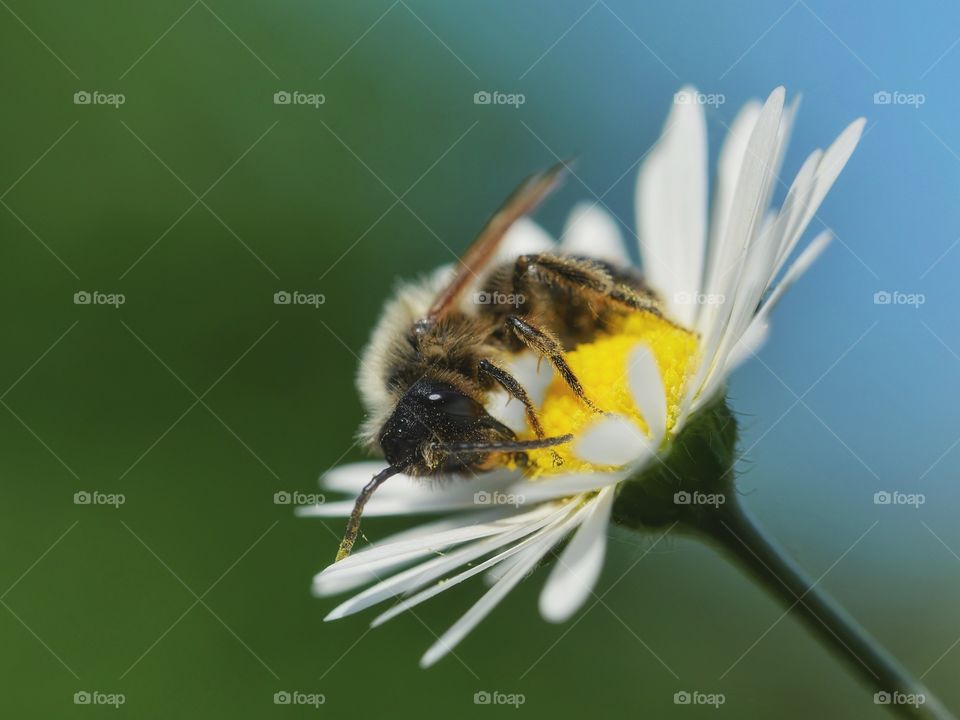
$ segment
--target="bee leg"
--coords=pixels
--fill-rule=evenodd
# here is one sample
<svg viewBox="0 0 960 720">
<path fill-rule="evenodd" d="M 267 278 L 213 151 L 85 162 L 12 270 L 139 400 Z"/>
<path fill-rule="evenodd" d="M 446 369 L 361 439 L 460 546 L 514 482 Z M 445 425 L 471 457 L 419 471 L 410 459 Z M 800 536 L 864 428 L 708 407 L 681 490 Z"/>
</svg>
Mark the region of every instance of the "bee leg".
<svg viewBox="0 0 960 720">
<path fill-rule="evenodd" d="M 481 359 L 479 363 L 479 372 L 493 379 L 512 397 L 521 402 L 524 406 L 528 423 L 538 439 L 543 439 L 545 435 L 535 408 L 526 391 L 517 379 L 505 370 L 486 359 Z M 555 451 L 551 450 L 555 465 L 563 464 L 561 458 Z"/>
<path fill-rule="evenodd" d="M 512 397 L 521 402 L 524 406 L 529 425 L 538 438 L 542 439 L 545 434 L 532 402 L 522 385 L 509 373 L 486 359 L 482 359 L 479 363 L 479 372 L 493 379 Z"/>
<path fill-rule="evenodd" d="M 546 254 L 533 254 L 518 257 L 514 267 L 513 282 L 515 293 L 521 293 L 533 283 L 557 286 L 565 286 L 588 294 L 608 302 L 620 305 L 631 310 L 649 312 L 657 316 L 662 316 L 659 303 L 652 295 L 639 292 L 622 282 L 617 282 L 603 266 L 590 260 Z"/>
<path fill-rule="evenodd" d="M 663 317 L 660 302 L 649 295 L 645 295 L 637 292 L 628 286 L 623 284 L 615 284 L 606 297 L 611 301 L 624 306 L 631 310 L 638 311 L 648 312 L 658 317 Z"/>
<path fill-rule="evenodd" d="M 602 412 L 598 406 L 587 397 L 582 385 L 565 360 L 562 346 L 559 341 L 545 330 L 534 326 L 514 315 L 509 315 L 505 321 L 508 328 L 529 348 L 547 357 L 567 384 L 580 400 L 592 410 L 598 413 Z"/>
<path fill-rule="evenodd" d="M 593 262 L 584 259 L 546 254 L 529 254 L 520 256 L 515 260 L 513 280 L 515 289 L 519 291 L 529 286 L 530 282 L 551 285 L 566 285 L 598 294 L 606 294 L 614 283 L 604 268 Z"/>
</svg>

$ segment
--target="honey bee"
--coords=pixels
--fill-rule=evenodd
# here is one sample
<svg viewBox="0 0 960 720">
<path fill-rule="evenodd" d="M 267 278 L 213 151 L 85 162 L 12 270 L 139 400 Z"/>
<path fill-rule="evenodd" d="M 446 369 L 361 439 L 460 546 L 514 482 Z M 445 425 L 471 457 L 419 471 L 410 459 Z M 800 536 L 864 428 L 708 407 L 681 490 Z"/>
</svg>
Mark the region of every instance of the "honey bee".
<svg viewBox="0 0 960 720">
<path fill-rule="evenodd" d="M 358 534 L 363 508 L 376 489 L 394 474 L 435 477 L 486 471 L 511 462 L 523 467 L 527 450 L 550 448 L 572 441 L 572 435 L 546 437 L 528 392 L 505 368 L 511 356 L 529 350 L 546 360 L 588 409 L 601 413 L 565 360 L 565 353 L 580 343 L 589 341 L 616 315 L 643 311 L 662 317 L 660 302 L 634 269 L 556 251 L 522 255 L 504 262 L 496 254 L 508 230 L 518 219 L 532 211 L 557 185 L 566 166 L 561 163 L 524 181 L 489 220 L 454 269 L 435 279 L 403 286 L 387 305 L 362 360 L 357 384 L 369 415 L 359 434 L 369 449 L 381 452 L 389 464 L 360 491 L 338 551 L 337 561 L 349 555 Z M 489 395 L 498 388 L 522 404 L 534 439 L 522 439 L 485 409 Z M 514 302 L 490 302 L 503 297 Z"/>
</svg>

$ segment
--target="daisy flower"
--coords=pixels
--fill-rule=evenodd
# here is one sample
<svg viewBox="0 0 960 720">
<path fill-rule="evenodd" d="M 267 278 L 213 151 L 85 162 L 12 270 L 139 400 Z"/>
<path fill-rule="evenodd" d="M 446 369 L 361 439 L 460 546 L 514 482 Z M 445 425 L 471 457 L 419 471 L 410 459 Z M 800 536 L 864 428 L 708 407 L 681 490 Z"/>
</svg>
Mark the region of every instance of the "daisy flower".
<svg viewBox="0 0 960 720">
<path fill-rule="evenodd" d="M 372 621 L 375 626 L 478 574 L 486 576 L 486 592 L 422 657 L 421 666 L 429 666 L 449 652 L 525 577 L 565 541 L 540 593 L 540 612 L 547 621 L 564 622 L 589 598 L 602 567 L 613 504 L 629 480 L 669 461 L 679 435 L 724 394 L 725 381 L 734 368 L 759 348 L 767 337 L 770 313 L 782 294 L 829 244 L 829 232 L 820 233 L 787 265 L 810 221 L 859 141 L 865 121 L 853 121 L 826 150 L 815 150 L 801 166 L 779 211 L 769 209 L 797 105 L 784 106 L 784 88 L 776 88 L 764 103 L 749 102 L 738 114 L 721 149 L 712 206 L 708 211 L 708 165 L 705 116 L 692 87 L 678 94 L 661 136 L 639 171 L 636 196 L 637 232 L 645 282 L 662 298 L 664 314 L 632 313 L 567 353 L 566 360 L 590 397 L 607 412 L 600 417 L 586 409 L 549 365 L 528 354 L 518 355 L 509 371 L 523 384 L 537 407 L 546 436 L 573 434 L 575 440 L 556 449 L 530 451 L 528 465 L 435 484 L 399 474 L 384 485 L 366 506 L 365 517 L 440 514 L 444 517 L 376 542 L 323 570 L 314 578 L 314 594 L 326 596 L 367 587 L 332 610 L 326 619 L 338 619 L 395 597 L 400 600 Z M 549 250 L 593 257 L 625 267 L 631 262 L 616 222 L 595 205 L 582 205 L 572 212 L 559 245 L 529 218 L 516 221 L 502 244 L 500 259 Z M 444 267 L 424 283 L 403 288 L 385 312 L 412 322 L 421 316 L 453 270 Z M 354 496 L 386 464 L 363 461 L 333 469 L 323 480 L 324 488 Z M 522 434 L 530 435 L 522 408 L 503 395 L 492 398 L 487 411 Z M 303 515 L 331 518 L 350 515 L 353 498 L 299 509 Z M 361 394 L 375 384 L 364 379 L 375 371 L 375 348 L 368 350 L 360 371 Z"/>
</svg>

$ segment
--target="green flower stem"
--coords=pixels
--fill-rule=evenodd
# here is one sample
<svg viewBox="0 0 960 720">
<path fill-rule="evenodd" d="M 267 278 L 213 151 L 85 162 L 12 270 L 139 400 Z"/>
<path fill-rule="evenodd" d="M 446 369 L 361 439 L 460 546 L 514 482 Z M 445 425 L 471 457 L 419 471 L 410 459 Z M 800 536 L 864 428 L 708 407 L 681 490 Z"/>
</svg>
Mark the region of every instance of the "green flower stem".
<svg viewBox="0 0 960 720">
<path fill-rule="evenodd" d="M 788 612 L 796 613 L 825 645 L 839 655 L 874 692 L 899 693 L 897 701 L 886 706 L 906 718 L 946 720 L 955 718 L 942 703 L 819 587 L 758 525 L 742 506 L 734 485 L 737 435 L 737 420 L 721 396 L 694 416 L 674 440 L 665 461 L 655 463 L 619 486 L 612 514 L 614 523 L 643 532 L 675 525 L 677 529 L 714 542 L 748 572 L 753 579 L 785 604 Z M 901 701 L 923 695 L 923 704 L 912 705 Z"/>
<path fill-rule="evenodd" d="M 924 698 L 922 704 L 891 703 L 888 707 L 904 718 L 945 720 L 955 718 L 932 692 L 911 674 L 841 607 L 828 596 L 774 541 L 736 499 L 731 502 L 728 496 L 728 501 L 717 509 L 712 522 L 701 522 L 697 530 L 713 539 L 770 593 L 785 603 L 791 613 L 801 618 L 816 636 L 840 657 L 846 660 L 853 671 L 876 692 L 899 693 L 901 699 L 911 695 Z"/>
</svg>

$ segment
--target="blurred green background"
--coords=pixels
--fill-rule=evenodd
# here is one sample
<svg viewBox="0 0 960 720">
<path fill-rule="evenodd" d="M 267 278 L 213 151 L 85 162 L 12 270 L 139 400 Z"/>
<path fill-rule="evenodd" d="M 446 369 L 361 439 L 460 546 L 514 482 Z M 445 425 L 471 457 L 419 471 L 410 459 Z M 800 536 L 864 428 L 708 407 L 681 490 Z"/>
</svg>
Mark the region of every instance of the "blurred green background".
<svg viewBox="0 0 960 720">
<path fill-rule="evenodd" d="M 487 717 L 515 710 L 473 705 L 476 691 L 523 693 L 528 718 L 590 714 L 656 717 L 883 717 L 884 711 L 791 617 L 709 549 L 689 542 L 613 532 L 598 604 L 564 627 L 543 623 L 535 607 L 543 572 L 516 590 L 453 656 L 426 672 L 416 666 L 422 651 L 474 601 L 481 586 L 467 582 L 408 616 L 368 633 L 369 614 L 325 625 L 333 601 L 310 598 L 310 578 L 333 558 L 342 523 L 293 518 L 291 506 L 273 503 L 277 491 L 313 492 L 324 469 L 365 457 L 352 443 L 361 414 L 352 381 L 359 352 L 393 283 L 451 260 L 520 177 L 576 154 L 579 171 L 538 216 L 556 234 L 570 205 L 599 196 L 631 228 L 635 164 L 656 138 L 676 88 L 688 81 L 727 99 L 707 113 L 713 153 L 740 104 L 783 83 L 805 95 L 786 174 L 857 115 L 870 115 L 869 133 L 820 214 L 841 239 L 783 305 L 770 346 L 734 378 L 731 395 L 744 425 L 746 502 L 812 574 L 911 668 L 958 708 L 960 566 L 955 454 L 960 333 L 954 317 L 957 225 L 956 94 L 950 87 L 960 55 L 939 57 L 960 32 L 956 8 L 864 5 L 674 2 L 637 7 L 627 2 L 193 2 L 124 3 L 3 0 L 0 4 L 3 112 L 0 116 L 0 294 L 5 350 L 0 356 L 0 674 L 4 717 L 113 716 L 111 707 L 76 707 L 74 692 L 123 693 L 127 717 Z M 873 506 L 872 493 L 882 490 L 924 491 L 929 501 L 919 510 Z M 927 292 L 922 309 L 874 307 L 870 295 L 880 289 Z M 874 106 L 871 94 L 882 89 L 928 93 L 921 109 Z M 727 696 L 720 710 L 676 706 L 674 692 L 694 689 Z M 321 708 L 275 706 L 274 692 L 323 693 Z M 520 108 L 473 104 L 482 90 L 525 94 Z M 273 304 L 280 290 L 324 294 L 320 307 Z M 123 493 L 123 506 L 76 505 L 76 492 Z M 74 304 L 81 291 L 124 294 L 123 306 Z M 123 105 L 75 104 L 76 92 L 123 94 Z M 324 94 L 318 106 L 273 103 L 282 91 Z M 404 528 L 404 521 L 367 522 L 371 540 Z"/>
</svg>

